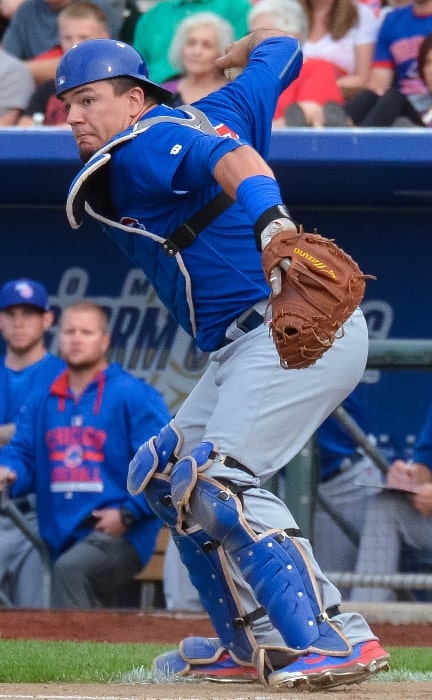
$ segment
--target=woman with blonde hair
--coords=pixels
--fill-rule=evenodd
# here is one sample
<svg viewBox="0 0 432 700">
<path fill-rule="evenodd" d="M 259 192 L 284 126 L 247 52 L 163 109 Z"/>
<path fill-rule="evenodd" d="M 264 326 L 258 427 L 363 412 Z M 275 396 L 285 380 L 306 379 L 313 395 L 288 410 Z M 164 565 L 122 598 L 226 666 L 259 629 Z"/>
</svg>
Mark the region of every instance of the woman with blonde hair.
<svg viewBox="0 0 432 700">
<path fill-rule="evenodd" d="M 337 82 L 346 100 L 352 97 L 365 86 L 369 76 L 375 43 L 379 26 L 379 22 L 372 9 L 363 2 L 355 0 L 299 0 L 303 5 L 309 21 L 309 31 L 308 36 L 302 47 L 305 58 L 323 58 L 333 63 L 337 70 Z"/>
<path fill-rule="evenodd" d="M 200 12 L 186 18 L 180 23 L 174 36 L 169 51 L 169 62 L 178 70 L 179 78 L 168 81 L 162 85 L 174 93 L 174 97 L 171 105 L 189 104 L 198 100 L 223 86 L 227 81 L 224 75 L 215 65 L 215 59 L 224 54 L 226 47 L 234 41 L 234 30 L 231 24 L 225 19 L 213 12 Z"/>
</svg>

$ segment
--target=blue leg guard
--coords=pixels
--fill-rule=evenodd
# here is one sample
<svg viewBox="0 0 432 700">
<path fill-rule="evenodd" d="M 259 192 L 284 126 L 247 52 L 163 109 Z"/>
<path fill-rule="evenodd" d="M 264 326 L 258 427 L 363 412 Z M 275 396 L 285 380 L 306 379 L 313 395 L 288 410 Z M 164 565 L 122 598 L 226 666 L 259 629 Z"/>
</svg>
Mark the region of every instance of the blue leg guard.
<svg viewBox="0 0 432 700">
<path fill-rule="evenodd" d="M 256 644 L 250 625 L 249 619 L 242 606 L 231 578 L 223 549 L 201 529 L 187 534 L 180 534 L 176 531 L 172 531 L 174 541 L 178 548 L 181 560 L 188 569 L 191 581 L 197 590 L 202 604 L 205 608 L 224 648 L 229 651 L 233 659 L 239 663 L 251 663 L 252 654 Z M 259 609 L 256 613 L 257 617 L 265 616 L 265 611 Z"/>
<path fill-rule="evenodd" d="M 225 555 L 218 542 L 213 540 L 201 529 L 195 528 L 190 532 L 183 528 L 183 523 L 179 522 L 177 510 L 172 503 L 169 465 L 172 455 L 178 448 L 181 438 L 171 423 L 164 427 L 159 435 L 141 447 L 131 464 L 130 473 L 131 483 L 139 492 L 143 490 L 149 504 L 156 515 L 168 525 L 182 561 L 188 570 L 191 581 L 197 590 L 202 604 L 207 611 L 223 647 L 229 651 L 233 659 L 241 665 L 251 663 L 252 654 L 256 644 L 250 625 L 250 620 L 241 604 L 229 573 Z M 206 443 L 206 449 L 201 448 L 200 455 L 206 462 L 214 446 L 210 443 Z M 257 610 L 252 617 L 256 619 L 265 615 L 264 611 Z"/>
<path fill-rule="evenodd" d="M 197 474 L 194 455 L 190 458 L 186 458 L 179 461 L 172 473 L 172 494 L 174 502 L 185 508 L 191 489 L 191 477 L 195 473 L 196 483 L 188 505 L 197 523 L 206 523 L 207 530 L 233 558 L 245 579 L 253 590 L 257 599 L 265 609 L 271 621 L 289 647 L 298 653 L 313 651 L 328 654 L 342 655 L 351 653 L 351 645 L 335 624 L 331 623 L 323 608 L 313 572 L 299 544 L 294 538 L 288 537 L 284 531 L 276 530 L 258 536 L 249 526 L 244 518 L 239 498 L 229 489 L 213 479 Z"/>
</svg>

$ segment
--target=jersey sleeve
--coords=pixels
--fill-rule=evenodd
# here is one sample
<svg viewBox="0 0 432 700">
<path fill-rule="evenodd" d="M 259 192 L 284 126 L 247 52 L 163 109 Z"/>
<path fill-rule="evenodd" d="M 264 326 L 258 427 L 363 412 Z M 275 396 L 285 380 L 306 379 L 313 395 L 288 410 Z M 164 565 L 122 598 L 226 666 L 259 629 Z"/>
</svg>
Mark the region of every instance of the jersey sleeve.
<svg viewBox="0 0 432 700">
<path fill-rule="evenodd" d="M 17 473 L 17 479 L 11 490 L 11 494 L 14 496 L 24 495 L 35 490 L 34 468 L 35 460 L 35 418 L 40 407 L 42 395 L 35 394 L 26 406 L 22 407 L 19 412 L 16 423 L 16 430 L 11 440 L 0 452 L 0 465 L 8 467 Z"/>
<path fill-rule="evenodd" d="M 239 147 L 243 143 L 235 139 L 209 135 L 187 126 L 161 123 L 154 126 L 132 142 L 119 154 L 117 161 L 123 173 L 119 179 L 119 187 L 123 186 L 126 192 L 132 188 L 145 197 L 152 196 L 155 200 L 163 201 L 169 193 L 191 191 L 214 186 L 213 170 L 219 159 L 225 154 Z M 182 191 L 178 190 L 176 180 L 181 181 Z M 134 169 L 129 168 L 131 159 L 135 165 Z M 133 182 L 129 182 L 128 178 L 133 178 Z"/>
<path fill-rule="evenodd" d="M 297 78 L 301 68 L 303 57 L 299 42 L 292 37 L 275 37 L 264 41 L 252 50 L 248 65 L 238 78 L 218 91 L 197 102 L 196 106 L 212 118 L 213 123 L 223 123 L 242 139 L 254 147 L 266 159 L 268 155 L 273 117 L 280 94 Z"/>
<path fill-rule="evenodd" d="M 432 404 L 429 411 L 418 438 L 414 449 L 413 456 L 414 461 L 427 465 L 432 471 Z"/>
</svg>

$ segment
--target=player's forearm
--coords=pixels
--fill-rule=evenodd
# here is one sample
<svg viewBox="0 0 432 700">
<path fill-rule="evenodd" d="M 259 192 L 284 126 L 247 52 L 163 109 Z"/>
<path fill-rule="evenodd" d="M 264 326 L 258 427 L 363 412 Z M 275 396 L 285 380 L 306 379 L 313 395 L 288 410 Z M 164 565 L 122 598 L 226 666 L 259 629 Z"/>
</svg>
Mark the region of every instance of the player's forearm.
<svg viewBox="0 0 432 700">
<path fill-rule="evenodd" d="M 56 70 L 59 60 L 58 56 L 51 58 L 37 60 L 32 59 L 25 62 L 32 75 L 34 82 L 38 84 L 55 78 Z"/>
<path fill-rule="evenodd" d="M 236 200 L 247 214 L 253 227 L 256 241 L 257 248 L 260 252 L 274 233 L 272 223 L 282 218 L 287 228 L 297 231 L 296 225 L 292 220 L 288 211 L 283 202 L 279 186 L 270 168 L 256 151 L 247 146 L 242 146 L 222 157 L 216 166 L 214 176 L 228 194 Z"/>
<path fill-rule="evenodd" d="M 274 175 L 272 170 L 257 152 L 246 144 L 222 156 L 216 165 L 213 173 L 216 180 L 221 186 L 226 193 L 234 199 L 237 199 L 237 190 L 240 184 L 246 179 L 256 175 L 262 175 L 274 179 Z"/>
</svg>

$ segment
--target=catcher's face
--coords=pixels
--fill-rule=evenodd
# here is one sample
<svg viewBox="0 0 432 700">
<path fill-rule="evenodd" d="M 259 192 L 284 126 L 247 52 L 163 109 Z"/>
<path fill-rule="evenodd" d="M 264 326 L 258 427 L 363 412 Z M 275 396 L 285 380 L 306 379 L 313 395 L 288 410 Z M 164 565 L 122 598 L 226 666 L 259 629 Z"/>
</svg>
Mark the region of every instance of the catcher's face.
<svg viewBox="0 0 432 700">
<path fill-rule="evenodd" d="M 140 88 L 134 87 L 121 94 L 115 94 L 112 82 L 108 80 L 103 80 L 87 84 L 67 91 L 60 97 L 65 107 L 67 114 L 67 122 L 71 126 L 82 160 L 85 162 L 108 141 L 117 134 L 125 130 L 137 121 L 144 112 L 143 105 L 144 96 Z"/>
</svg>

